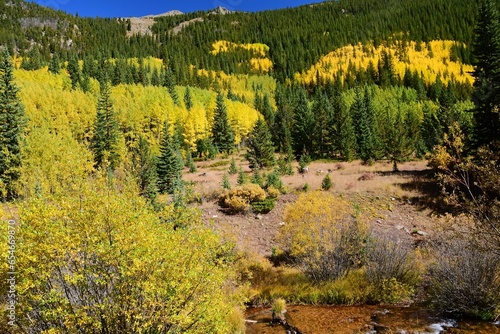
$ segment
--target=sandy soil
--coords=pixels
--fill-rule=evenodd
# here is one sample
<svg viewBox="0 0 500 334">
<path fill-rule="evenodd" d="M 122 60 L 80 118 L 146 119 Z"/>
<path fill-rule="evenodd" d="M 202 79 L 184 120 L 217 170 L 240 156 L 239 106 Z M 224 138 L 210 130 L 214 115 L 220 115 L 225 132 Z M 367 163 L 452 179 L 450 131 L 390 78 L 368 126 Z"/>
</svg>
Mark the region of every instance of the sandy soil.
<svg viewBox="0 0 500 334">
<path fill-rule="evenodd" d="M 235 241 L 239 249 L 266 256 L 271 255 L 276 235 L 283 221 L 286 207 L 294 204 L 306 182 L 312 190 L 320 189 L 323 178 L 328 172 L 334 184 L 330 192 L 351 198 L 356 201 L 369 204 L 370 225 L 375 232 L 387 234 L 394 238 L 405 240 L 410 243 L 419 243 L 432 234 L 433 208 L 422 199 L 429 197 L 423 192 L 429 190 L 428 169 L 425 161 L 408 162 L 399 165 L 399 172 L 393 173 L 391 162 L 378 162 L 371 166 L 364 165 L 360 161 L 335 163 L 336 162 L 315 162 L 310 164 L 309 173 L 303 174 L 296 173 L 292 176 L 283 176 L 282 180 L 288 189 L 288 193 L 279 197 L 274 210 L 264 215 L 257 215 L 251 212 L 235 215 L 226 215 L 220 209 L 215 198 L 220 186 L 223 175 L 229 168 L 229 159 L 197 163 L 198 172 L 184 174 L 183 179 L 195 182 L 197 192 L 202 193 L 203 203 L 197 206 L 203 211 L 203 221 Z M 251 171 L 242 155 L 236 157 L 237 164 L 251 177 Z M 237 174 L 230 176 L 232 187 L 237 185 Z"/>
</svg>

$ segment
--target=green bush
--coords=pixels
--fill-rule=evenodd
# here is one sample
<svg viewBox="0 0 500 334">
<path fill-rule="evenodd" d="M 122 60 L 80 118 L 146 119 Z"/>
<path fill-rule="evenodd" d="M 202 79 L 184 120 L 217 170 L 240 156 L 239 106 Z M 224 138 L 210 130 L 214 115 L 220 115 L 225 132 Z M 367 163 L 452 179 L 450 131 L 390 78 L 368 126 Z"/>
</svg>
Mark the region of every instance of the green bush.
<svg viewBox="0 0 500 334">
<path fill-rule="evenodd" d="M 262 201 L 253 202 L 251 205 L 254 212 L 257 213 L 261 213 L 266 214 L 273 210 L 275 206 L 275 199 L 273 198 L 267 198 Z"/>
<path fill-rule="evenodd" d="M 324 191 L 328 191 L 333 185 L 332 181 L 329 174 L 328 174 L 323 178 L 322 183 L 322 185 L 321 186 Z"/>
</svg>

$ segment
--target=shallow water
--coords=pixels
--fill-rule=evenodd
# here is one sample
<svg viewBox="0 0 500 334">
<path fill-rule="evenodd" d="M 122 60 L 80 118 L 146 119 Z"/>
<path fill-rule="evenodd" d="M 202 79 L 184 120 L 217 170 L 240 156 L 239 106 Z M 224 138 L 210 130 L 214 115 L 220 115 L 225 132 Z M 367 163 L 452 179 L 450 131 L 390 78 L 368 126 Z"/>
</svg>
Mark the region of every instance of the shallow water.
<svg viewBox="0 0 500 334">
<path fill-rule="evenodd" d="M 298 328 L 302 333 L 311 334 L 385 333 L 416 334 L 432 333 L 469 334 L 491 334 L 500 333 L 500 324 L 467 320 L 456 321 L 452 319 L 441 318 L 424 308 L 412 307 L 377 306 L 289 306 L 286 313 L 288 322 Z M 267 308 L 252 308 L 247 310 L 246 317 L 251 321 L 247 323 L 247 334 L 282 334 L 286 331 L 281 326 L 271 326 L 271 310 Z"/>
</svg>

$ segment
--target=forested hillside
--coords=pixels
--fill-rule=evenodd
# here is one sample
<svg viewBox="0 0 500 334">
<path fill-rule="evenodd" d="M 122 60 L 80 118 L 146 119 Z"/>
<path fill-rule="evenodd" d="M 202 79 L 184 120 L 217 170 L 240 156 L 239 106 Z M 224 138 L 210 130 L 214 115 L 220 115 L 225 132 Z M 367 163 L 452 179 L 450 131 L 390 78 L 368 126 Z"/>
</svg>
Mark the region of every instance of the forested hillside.
<svg viewBox="0 0 500 334">
<path fill-rule="evenodd" d="M 243 304 L 274 303 L 278 310 L 283 296 L 302 303 L 410 303 L 425 298 L 437 311 L 491 320 L 500 317 L 499 223 L 500 45 L 499 1 L 492 0 L 332 0 L 295 8 L 251 13 L 198 12 L 154 18 L 151 34 L 135 33 L 130 18 L 89 18 L 74 16 L 20 0 L 0 0 L 0 215 L 12 225 L 0 238 L 0 250 L 7 255 L 12 241 L 17 239 L 16 268 L 6 261 L 0 262 L 2 282 L 11 278 L 7 273 L 20 270 L 15 286 L 22 299 L 1 298 L 0 304 L 15 305 L 17 332 L 243 333 Z M 418 211 L 435 210 L 427 217 L 447 231 L 432 240 L 415 228 L 407 235 L 423 237 L 403 250 L 393 234 L 389 243 L 370 229 L 374 219 L 381 226 L 381 212 L 392 211 L 396 198 L 373 188 L 353 195 L 351 183 L 341 190 L 329 174 L 349 178 L 343 167 L 369 168 L 378 163 L 390 166 L 379 175 L 415 180 L 425 174 L 427 183 L 413 184 L 411 190 L 423 193 Z M 253 254 L 233 240 L 234 225 L 222 233 L 214 218 L 257 221 L 281 205 L 280 232 L 272 236 L 271 263 L 253 262 Z M 428 159 L 429 169 L 399 172 L 401 164 Z M 470 261 L 484 273 L 480 278 L 454 264 Z M 313 175 L 322 178 L 318 191 L 307 195 Z M 352 182 L 371 181 L 375 174 L 364 173 Z M 9 296 L 13 285 L 0 285 L 0 295 Z M 282 181 L 298 173 L 300 186 Z M 439 266 L 451 255 L 459 259 L 447 267 Z M 479 286 L 473 301 L 453 297 L 468 295 Z M 310 174 L 309 166 L 314 163 L 327 165 Z M 287 210 L 279 200 L 289 194 L 286 204 L 296 200 Z M 414 219 L 408 214 L 399 220 L 410 225 Z M 458 237 L 445 229 L 463 228 Z M 13 329 L 0 321 L 0 332 Z M 400 202 L 411 206 L 412 200 L 404 196 Z M 221 172 L 215 181 L 206 173 Z M 259 280 L 273 287 L 259 286 Z"/>
</svg>

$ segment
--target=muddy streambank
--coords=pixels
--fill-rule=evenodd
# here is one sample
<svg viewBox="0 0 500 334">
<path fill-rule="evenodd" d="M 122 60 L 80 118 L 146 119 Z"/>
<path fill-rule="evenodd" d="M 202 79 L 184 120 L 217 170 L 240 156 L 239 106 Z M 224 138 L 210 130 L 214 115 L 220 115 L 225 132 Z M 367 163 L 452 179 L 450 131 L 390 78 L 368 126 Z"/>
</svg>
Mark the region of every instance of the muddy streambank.
<svg viewBox="0 0 500 334">
<path fill-rule="evenodd" d="M 444 318 L 424 308 L 415 306 L 407 307 L 361 305 L 363 306 L 287 306 L 287 322 L 298 329 L 301 333 L 306 334 L 390 333 L 411 334 L 420 333 L 424 334 L 444 333 L 491 334 L 500 333 L 500 323 L 484 322 L 473 320 L 459 320 Z M 272 315 L 271 308 L 250 308 L 246 311 L 247 327 L 246 334 L 281 334 L 290 332 L 278 325 L 271 325 Z"/>
</svg>

